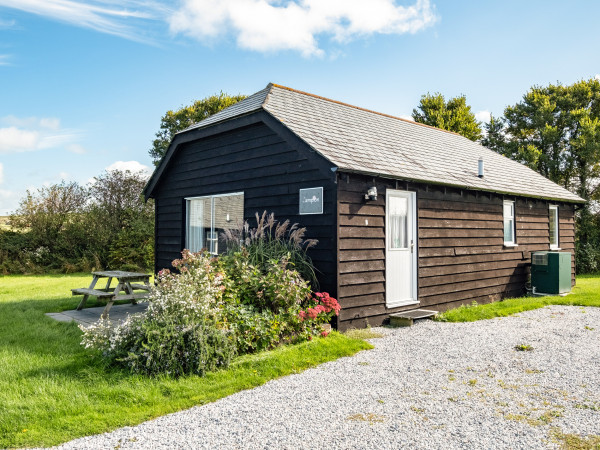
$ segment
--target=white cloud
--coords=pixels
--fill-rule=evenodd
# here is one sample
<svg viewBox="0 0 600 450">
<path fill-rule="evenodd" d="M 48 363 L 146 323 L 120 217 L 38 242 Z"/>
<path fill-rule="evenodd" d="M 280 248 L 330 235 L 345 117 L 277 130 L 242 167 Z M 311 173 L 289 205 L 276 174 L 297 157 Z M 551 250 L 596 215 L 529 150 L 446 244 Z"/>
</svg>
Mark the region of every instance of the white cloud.
<svg viewBox="0 0 600 450">
<path fill-rule="evenodd" d="M 40 120 L 40 125 L 41 127 L 53 130 L 58 130 L 60 127 L 60 120 L 56 118 L 43 118 L 41 119 Z"/>
<path fill-rule="evenodd" d="M 6 153 L 21 152 L 35 149 L 39 146 L 40 138 L 39 133 L 36 131 L 23 130 L 12 126 L 14 127 L 0 128 L 0 154 Z"/>
<path fill-rule="evenodd" d="M 71 144 L 66 147 L 68 151 L 69 151 L 76 154 L 84 154 L 87 152 L 86 149 L 82 146 L 78 144 Z"/>
<path fill-rule="evenodd" d="M 165 20 L 173 33 L 181 33 L 206 43 L 232 35 L 236 40 L 239 47 L 261 52 L 285 50 L 300 51 L 304 56 L 324 54 L 318 41 L 324 34 L 339 42 L 376 34 L 396 34 L 413 33 L 423 30 L 437 21 L 434 7 L 429 0 L 403 0 L 416 2 L 408 6 L 399 5 L 397 0 L 180 0 L 174 7 L 155 0 L 0 0 L 0 5 L 81 27 L 141 42 L 153 43 L 163 34 Z M 0 26 L 15 26 L 14 21 L 0 21 Z M 0 65 L 6 64 L 7 55 L 0 55 Z"/>
<path fill-rule="evenodd" d="M 16 25 L 16 21 L 14 20 L 6 20 L 0 19 L 0 29 L 3 28 L 11 28 L 15 26 Z"/>
<path fill-rule="evenodd" d="M 596 74 L 594 78 L 597 80 L 600 80 L 600 74 Z"/>
<path fill-rule="evenodd" d="M 142 164 L 136 161 L 117 161 L 105 168 L 108 171 L 117 170 L 121 171 L 125 171 L 129 170 L 131 172 L 142 172 L 146 175 L 150 175 L 151 171 L 150 167 Z"/>
<path fill-rule="evenodd" d="M 400 117 L 400 118 L 405 120 L 414 122 L 414 118 L 410 115 L 402 115 L 398 117 Z"/>
<path fill-rule="evenodd" d="M 78 139 L 82 135 L 80 131 L 61 128 L 59 119 L 55 118 L 38 118 L 34 117 L 20 118 L 13 116 L 7 116 L 0 119 L 0 125 L 6 125 L 0 128 L 0 154 L 16 153 L 68 146 Z"/>
<path fill-rule="evenodd" d="M 475 115 L 476 120 L 481 122 L 485 122 L 485 123 L 489 122 L 491 117 L 491 113 L 490 112 L 486 110 L 481 110 L 483 111 L 478 111 Z"/>
<path fill-rule="evenodd" d="M 170 27 L 172 32 L 185 34 L 206 43 L 232 33 L 235 37 L 239 47 L 264 52 L 268 51 L 289 50 L 300 51 L 304 56 L 322 55 L 323 51 L 319 47 L 317 38 L 321 35 L 328 35 L 338 42 L 345 42 L 353 38 L 375 34 L 394 34 L 415 33 L 422 30 L 436 22 L 435 7 L 427 0 L 418 0 L 412 6 L 398 6 L 395 0 L 292 0 L 285 2 L 278 0 L 183 0 L 183 6 L 170 17 Z"/>
<path fill-rule="evenodd" d="M 56 118 L 39 118 L 34 116 L 30 117 L 21 118 L 11 115 L 10 115 L 0 118 L 0 122 L 4 124 L 16 127 L 23 128 L 41 128 L 56 129 L 60 128 L 60 120 Z"/>
<path fill-rule="evenodd" d="M 0 164 L 0 184 L 2 184 L 4 180 L 3 174 L 4 176 L 3 167 L 2 163 L 0 163 Z"/>
<path fill-rule="evenodd" d="M 89 28 L 99 32 L 110 34 L 137 41 L 150 41 L 145 32 L 148 28 L 146 22 L 150 20 L 160 20 L 170 13 L 170 9 L 156 1 L 148 0 L 93 0 L 0 0 L 0 6 L 16 9 L 85 28 Z"/>
<path fill-rule="evenodd" d="M 0 54 L 0 66 L 7 66 L 11 65 L 10 61 L 9 60 L 11 56 L 11 55 L 4 54 Z"/>
</svg>

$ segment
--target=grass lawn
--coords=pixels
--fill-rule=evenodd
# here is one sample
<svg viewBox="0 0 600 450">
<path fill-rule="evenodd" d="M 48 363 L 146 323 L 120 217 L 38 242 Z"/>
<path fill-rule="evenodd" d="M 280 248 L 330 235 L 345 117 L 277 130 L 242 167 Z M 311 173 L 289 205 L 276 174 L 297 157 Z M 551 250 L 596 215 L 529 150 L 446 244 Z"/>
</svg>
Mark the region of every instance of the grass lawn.
<svg viewBox="0 0 600 450">
<path fill-rule="evenodd" d="M 511 299 L 507 299 L 502 301 L 484 305 L 464 306 L 447 311 L 437 316 L 436 320 L 452 322 L 466 322 L 507 316 L 524 311 L 536 309 L 550 305 L 558 305 L 591 306 L 600 307 L 600 275 L 581 275 L 577 277 L 577 284 L 573 289 L 572 293 L 564 297 L 557 296 L 537 297 L 527 297 Z"/>
<path fill-rule="evenodd" d="M 335 333 L 324 339 L 320 338 L 307 343 L 239 358 L 226 370 L 212 373 L 203 378 L 192 376 L 176 380 L 168 378 L 151 379 L 132 375 L 122 370 L 107 368 L 97 361 L 80 344 L 81 332 L 74 323 L 59 323 L 47 317 L 43 313 L 75 308 L 81 298 L 70 296 L 70 289 L 85 286 L 92 280 L 89 274 L 22 276 L 0 276 L 0 448 L 54 445 L 77 437 L 104 432 L 126 425 L 133 425 L 164 414 L 213 401 L 241 390 L 256 387 L 272 379 L 289 374 L 372 347 L 367 342 Z M 99 306 L 92 299 L 87 306 Z"/>
</svg>

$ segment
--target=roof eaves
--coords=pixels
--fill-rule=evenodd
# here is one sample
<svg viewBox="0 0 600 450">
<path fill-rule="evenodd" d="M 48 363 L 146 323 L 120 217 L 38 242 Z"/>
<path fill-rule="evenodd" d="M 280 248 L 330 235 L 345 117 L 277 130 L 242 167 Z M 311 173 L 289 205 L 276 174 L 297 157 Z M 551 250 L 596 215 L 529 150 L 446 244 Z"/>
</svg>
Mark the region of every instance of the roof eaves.
<svg viewBox="0 0 600 450">
<path fill-rule="evenodd" d="M 576 199 L 562 197 L 544 196 L 537 196 L 532 194 L 528 194 L 520 192 L 513 192 L 494 189 L 489 189 L 477 187 L 466 184 L 440 182 L 428 179 L 421 179 L 414 177 L 404 177 L 362 170 L 353 169 L 342 167 L 338 167 L 338 171 L 341 172 L 353 173 L 389 179 L 409 181 L 427 184 L 452 187 L 469 190 L 521 197 L 533 198 L 537 199 L 582 204 L 587 202 L 580 197 Z"/>
</svg>

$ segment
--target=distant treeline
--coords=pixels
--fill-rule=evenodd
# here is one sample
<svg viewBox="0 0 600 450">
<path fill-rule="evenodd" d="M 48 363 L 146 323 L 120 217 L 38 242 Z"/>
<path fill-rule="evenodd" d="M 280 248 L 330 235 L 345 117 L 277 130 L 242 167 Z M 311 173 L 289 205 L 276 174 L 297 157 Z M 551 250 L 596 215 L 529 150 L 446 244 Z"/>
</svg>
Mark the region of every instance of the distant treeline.
<svg viewBox="0 0 600 450">
<path fill-rule="evenodd" d="M 7 226 L 0 227 L 0 274 L 90 271 L 96 269 L 147 270 L 153 267 L 154 241 L 154 206 L 152 202 L 144 203 L 142 191 L 147 178 L 140 173 L 116 170 L 102 173 L 86 186 L 73 182 L 65 182 L 41 188 L 34 192 L 28 191 L 14 214 L 10 216 Z"/>
</svg>

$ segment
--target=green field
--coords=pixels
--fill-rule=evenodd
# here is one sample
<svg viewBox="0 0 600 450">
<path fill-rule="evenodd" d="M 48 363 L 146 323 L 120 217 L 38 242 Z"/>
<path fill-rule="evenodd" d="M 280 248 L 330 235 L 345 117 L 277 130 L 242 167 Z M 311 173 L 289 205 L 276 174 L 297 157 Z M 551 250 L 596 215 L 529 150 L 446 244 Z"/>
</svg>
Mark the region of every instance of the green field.
<svg viewBox="0 0 600 450">
<path fill-rule="evenodd" d="M 573 289 L 572 293 L 563 297 L 558 296 L 538 297 L 527 297 L 512 299 L 507 299 L 503 301 L 484 305 L 464 306 L 450 310 L 437 316 L 436 320 L 452 322 L 466 322 L 507 316 L 524 311 L 536 309 L 550 305 L 560 305 L 589 306 L 600 307 L 600 275 L 581 275 L 577 277 L 577 284 Z"/>
<path fill-rule="evenodd" d="M 125 371 L 105 367 L 80 345 L 81 332 L 74 323 L 58 323 L 43 314 L 75 308 L 80 298 L 70 296 L 70 289 L 86 285 L 90 280 L 90 274 L 73 275 L 11 276 L 0 277 L 0 448 L 11 447 L 50 446 L 81 436 L 105 432 L 123 426 L 136 424 L 161 415 L 213 401 L 241 390 L 253 388 L 277 377 L 299 372 L 324 362 L 351 355 L 361 350 L 372 348 L 367 342 L 336 333 L 302 344 L 239 358 L 228 369 L 210 374 L 204 378 L 193 376 L 177 379 L 134 376 Z M 93 300 L 88 306 L 98 306 Z"/>
</svg>

